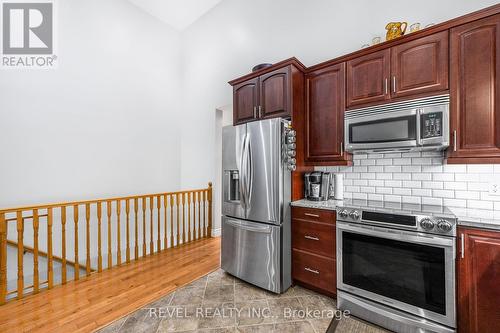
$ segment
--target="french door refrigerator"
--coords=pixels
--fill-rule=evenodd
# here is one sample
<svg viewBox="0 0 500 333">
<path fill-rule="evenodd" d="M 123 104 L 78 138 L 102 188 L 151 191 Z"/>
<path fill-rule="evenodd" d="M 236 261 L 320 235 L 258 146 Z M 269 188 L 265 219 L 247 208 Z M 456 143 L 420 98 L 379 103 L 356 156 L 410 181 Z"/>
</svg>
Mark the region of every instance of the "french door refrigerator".
<svg viewBox="0 0 500 333">
<path fill-rule="evenodd" d="M 276 293 L 284 292 L 291 284 L 291 228 L 290 223 L 291 173 L 295 160 L 295 136 L 288 120 L 278 118 L 253 122 L 237 126 L 227 126 L 223 128 L 223 151 L 222 246 L 221 265 L 223 270 L 247 282 Z"/>
</svg>

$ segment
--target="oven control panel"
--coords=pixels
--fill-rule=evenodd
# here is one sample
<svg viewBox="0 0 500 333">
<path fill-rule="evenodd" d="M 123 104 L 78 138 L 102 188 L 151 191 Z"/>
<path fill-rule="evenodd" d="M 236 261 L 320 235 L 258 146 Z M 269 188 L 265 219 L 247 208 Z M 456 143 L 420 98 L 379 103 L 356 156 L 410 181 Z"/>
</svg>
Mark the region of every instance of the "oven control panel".
<svg viewBox="0 0 500 333">
<path fill-rule="evenodd" d="M 346 222 L 350 222 L 362 224 L 383 226 L 385 227 L 406 230 L 412 230 L 418 232 L 437 234 L 452 236 L 456 236 L 456 220 L 452 218 L 441 217 L 391 213 L 380 211 L 372 211 L 355 208 L 342 207 L 337 210 L 337 220 Z"/>
</svg>

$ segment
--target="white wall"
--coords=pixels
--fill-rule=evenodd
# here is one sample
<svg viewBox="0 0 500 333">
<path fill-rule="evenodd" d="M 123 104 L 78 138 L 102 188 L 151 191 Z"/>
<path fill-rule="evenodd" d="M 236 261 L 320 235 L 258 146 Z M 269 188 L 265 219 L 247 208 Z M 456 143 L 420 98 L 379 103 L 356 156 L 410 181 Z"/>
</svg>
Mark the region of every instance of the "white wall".
<svg viewBox="0 0 500 333">
<path fill-rule="evenodd" d="M 16 205 L 178 190 L 180 186 L 180 118 L 180 34 L 124 0 L 58 0 L 59 10 L 59 67 L 55 70 L 43 71 L 1 71 L 0 79 L 0 207 L 11 207 Z"/>
<path fill-rule="evenodd" d="M 386 22 L 395 21 L 420 22 L 424 24 L 441 22 L 496 3 L 496 0 L 482 0 L 404 1 L 400 2 L 355 0 L 347 1 L 317 0 L 313 1 L 293 0 L 225 0 L 182 33 L 183 53 L 183 118 L 182 145 L 182 187 L 197 187 L 205 185 L 208 180 L 214 179 L 215 165 L 213 150 L 215 134 L 213 126 L 216 107 L 232 103 L 232 91 L 227 81 L 248 73 L 255 64 L 266 62 L 274 62 L 295 56 L 307 66 L 315 64 L 356 50 L 376 36 L 384 36 Z"/>
</svg>

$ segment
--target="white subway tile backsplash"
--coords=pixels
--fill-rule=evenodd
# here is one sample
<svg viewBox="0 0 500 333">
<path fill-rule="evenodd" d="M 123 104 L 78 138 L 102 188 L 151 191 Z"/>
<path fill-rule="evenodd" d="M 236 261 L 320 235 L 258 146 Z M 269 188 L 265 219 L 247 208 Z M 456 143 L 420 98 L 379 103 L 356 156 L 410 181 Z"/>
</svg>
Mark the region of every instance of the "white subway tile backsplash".
<svg viewBox="0 0 500 333">
<path fill-rule="evenodd" d="M 387 166 L 383 167 L 383 172 L 394 173 L 398 173 L 402 172 L 402 167 L 400 166 Z"/>
<path fill-rule="evenodd" d="M 432 195 L 432 190 L 430 189 L 412 189 L 412 195 L 422 197 L 431 197 Z"/>
<path fill-rule="evenodd" d="M 450 165 L 444 164 L 443 154 L 439 152 L 411 152 L 407 153 L 367 154 L 354 154 L 354 166 L 348 167 L 314 167 L 318 171 L 339 172 L 344 174 L 345 198 L 393 201 L 407 203 L 418 203 L 430 205 L 444 205 L 460 209 L 471 208 L 490 209 L 494 208 L 500 211 L 500 196 L 491 196 L 488 192 L 492 181 L 500 182 L 500 165 Z"/>
<path fill-rule="evenodd" d="M 425 205 L 443 205 L 443 200 L 439 198 L 434 198 L 422 197 L 422 204 Z"/>
<path fill-rule="evenodd" d="M 433 195 L 434 197 L 443 198 L 454 198 L 455 196 L 455 192 L 450 190 L 433 190 Z"/>
<path fill-rule="evenodd" d="M 431 189 L 443 189 L 443 182 L 437 182 L 427 181 L 423 181 L 422 183 L 422 187 L 424 188 Z"/>
<path fill-rule="evenodd" d="M 403 187 L 410 188 L 421 188 L 422 186 L 422 182 L 420 181 L 403 181 Z"/>
<path fill-rule="evenodd" d="M 415 204 L 421 204 L 421 197 L 411 196 L 403 196 L 402 198 L 402 202 L 404 203 Z"/>
<path fill-rule="evenodd" d="M 443 199 L 443 205 L 450 207 L 455 207 L 466 208 L 467 204 L 467 202 L 466 200 L 452 199 Z"/>
<path fill-rule="evenodd" d="M 471 164 L 472 165 L 467 165 L 467 172 L 470 173 L 494 173 L 494 166 L 492 165 Z"/>
<path fill-rule="evenodd" d="M 396 187 L 401 188 L 403 186 L 402 181 L 392 180 L 386 180 L 385 182 L 385 186 L 388 187 Z"/>
<path fill-rule="evenodd" d="M 397 158 L 393 160 L 393 164 L 396 165 L 411 165 L 412 163 L 412 159 L 410 158 Z"/>
<path fill-rule="evenodd" d="M 376 193 L 383 194 L 392 194 L 393 192 L 393 188 L 385 187 L 377 187 L 376 189 Z"/>
<path fill-rule="evenodd" d="M 393 194 L 398 195 L 403 195 L 408 196 L 412 195 L 412 190 L 407 188 L 394 188 L 393 190 Z"/>
<path fill-rule="evenodd" d="M 467 208 L 482 209 L 493 209 L 493 206 L 494 208 L 493 202 L 486 201 L 472 200 L 467 200 Z"/>
<path fill-rule="evenodd" d="M 384 198 L 385 201 L 394 202 L 399 202 L 399 204 L 402 200 L 401 196 L 395 195 L 385 195 Z"/>
<path fill-rule="evenodd" d="M 412 180 L 424 181 L 428 181 L 432 180 L 432 174 L 430 173 L 413 173 L 412 176 Z"/>
<path fill-rule="evenodd" d="M 452 173 L 434 173 L 433 176 L 433 180 L 436 181 L 454 181 L 455 175 Z"/>
<path fill-rule="evenodd" d="M 411 174 L 407 173 L 394 173 L 393 175 L 393 179 L 396 180 L 411 180 Z"/>
</svg>

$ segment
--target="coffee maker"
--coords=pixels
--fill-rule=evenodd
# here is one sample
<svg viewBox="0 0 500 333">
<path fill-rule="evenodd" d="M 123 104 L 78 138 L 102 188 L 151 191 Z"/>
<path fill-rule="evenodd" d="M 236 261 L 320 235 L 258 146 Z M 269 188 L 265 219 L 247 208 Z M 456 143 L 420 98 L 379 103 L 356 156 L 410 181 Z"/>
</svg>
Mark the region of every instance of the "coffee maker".
<svg viewBox="0 0 500 333">
<path fill-rule="evenodd" d="M 311 172 L 304 174 L 304 178 L 305 198 L 312 201 L 323 201 L 328 200 L 330 191 L 331 175 L 329 172 Z"/>
</svg>

